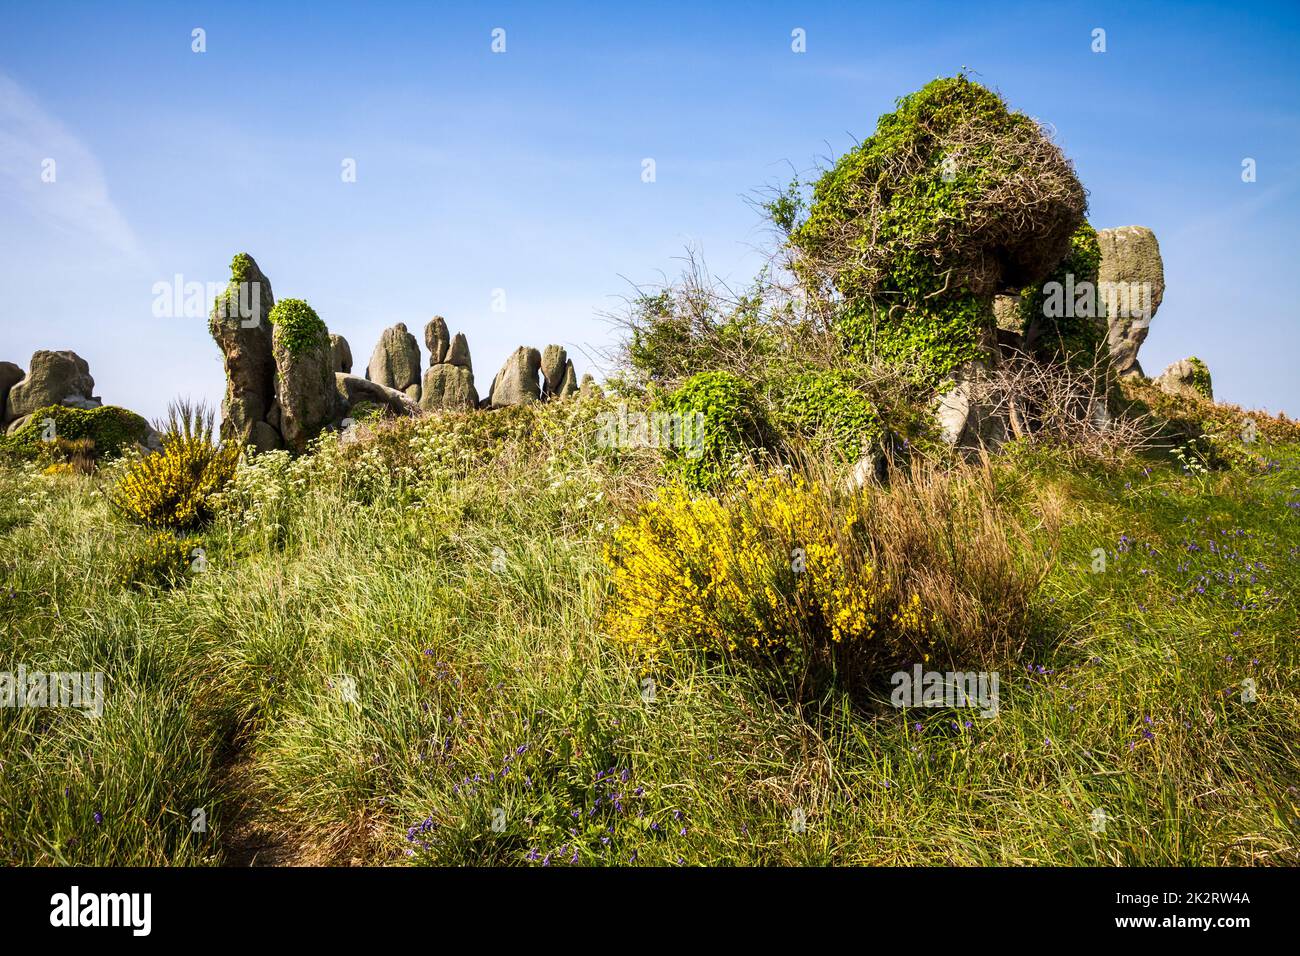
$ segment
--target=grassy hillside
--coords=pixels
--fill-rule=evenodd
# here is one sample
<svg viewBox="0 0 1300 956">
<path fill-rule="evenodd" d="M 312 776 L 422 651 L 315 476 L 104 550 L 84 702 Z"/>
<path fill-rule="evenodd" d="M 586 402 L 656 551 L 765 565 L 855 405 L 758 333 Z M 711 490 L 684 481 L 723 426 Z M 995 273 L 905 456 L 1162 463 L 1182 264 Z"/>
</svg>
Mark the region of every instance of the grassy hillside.
<svg viewBox="0 0 1300 956">
<path fill-rule="evenodd" d="M 937 547 L 982 548 L 966 521 L 1005 529 L 1003 548 L 1032 588 L 1014 660 L 1002 666 L 998 716 L 953 709 L 893 709 L 881 674 L 864 693 L 832 685 L 809 700 L 775 694 L 755 671 L 707 653 L 684 652 L 651 664 L 608 637 L 611 575 L 603 550 L 662 479 L 657 452 L 603 447 L 597 399 L 367 426 L 344 442 L 334 434 L 296 461 L 278 452 L 244 463 L 216 502 L 213 522 L 185 538 L 190 569 L 170 581 L 147 572 L 151 533 L 115 515 L 105 495 L 123 464 L 79 476 L 11 460 L 0 464 L 0 667 L 106 673 L 107 709 L 100 719 L 58 709 L 0 709 L 0 863 L 15 864 L 403 863 L 537 865 L 860 864 L 1300 864 L 1300 656 L 1296 594 L 1300 589 L 1300 443 L 1259 440 L 1230 467 L 1211 470 L 1170 457 L 1132 457 L 1105 468 L 1036 446 L 1014 445 L 988 463 L 917 471 L 865 492 L 865 506 L 921 525 L 927 499 L 970 494 L 979 508 L 927 529 Z"/>
</svg>

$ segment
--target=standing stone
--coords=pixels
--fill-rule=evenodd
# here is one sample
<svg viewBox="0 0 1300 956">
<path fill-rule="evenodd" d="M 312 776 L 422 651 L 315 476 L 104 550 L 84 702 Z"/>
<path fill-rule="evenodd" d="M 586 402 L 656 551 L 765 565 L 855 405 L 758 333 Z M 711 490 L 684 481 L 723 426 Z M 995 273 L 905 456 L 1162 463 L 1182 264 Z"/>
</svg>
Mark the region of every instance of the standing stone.
<svg viewBox="0 0 1300 956">
<path fill-rule="evenodd" d="M 302 453 L 309 442 L 335 417 L 338 405 L 332 346 L 326 325 L 304 300 L 286 299 L 277 304 L 271 315 L 274 357 L 277 371 L 276 386 L 280 412 L 280 431 L 286 446 L 293 452 Z"/>
<path fill-rule="evenodd" d="M 567 353 L 565 349 L 558 345 L 551 344 L 546 346 L 542 353 L 540 369 L 543 377 L 542 394 L 548 398 L 558 396 L 562 385 L 567 361 Z"/>
<path fill-rule="evenodd" d="M 421 407 L 426 411 L 448 410 L 469 411 L 476 409 L 479 404 L 479 397 L 474 385 L 472 371 L 466 367 L 443 363 L 431 367 L 424 373 L 420 402 Z"/>
<path fill-rule="evenodd" d="M 591 374 L 588 373 L 583 376 L 579 386 L 579 400 L 600 400 L 604 397 L 602 388 L 596 382 Z"/>
<path fill-rule="evenodd" d="M 1195 357 L 1189 357 L 1171 364 L 1155 381 L 1156 386 L 1168 394 L 1178 396 L 1213 400 L 1212 379 L 1208 368 L 1203 361 Z"/>
<path fill-rule="evenodd" d="M 266 429 L 255 429 L 255 425 L 264 422 L 272 403 L 275 387 L 275 364 L 272 352 L 272 335 L 269 317 L 275 305 L 271 284 L 250 255 L 241 252 L 232 259 L 230 285 L 215 302 L 209 321 L 209 331 L 223 355 L 226 389 L 222 404 L 221 439 L 245 446 L 251 444 L 261 451 L 280 446 L 278 440 L 267 446 L 271 438 Z"/>
<path fill-rule="evenodd" d="M 540 400 L 540 390 L 538 378 L 542 357 L 536 348 L 520 346 L 507 360 L 492 382 L 487 401 L 488 408 L 496 408 L 533 403 Z"/>
<path fill-rule="evenodd" d="M 430 366 L 441 364 L 447 361 L 446 357 L 450 340 L 448 327 L 443 317 L 435 316 L 425 327 L 425 341 L 430 353 Z"/>
<path fill-rule="evenodd" d="M 102 403 L 92 395 L 94 384 L 87 362 L 74 352 L 38 350 L 31 358 L 28 374 L 8 389 L 6 417 L 11 421 L 31 414 L 43 407 L 63 404 L 83 408 L 99 407 Z"/>
<path fill-rule="evenodd" d="M 563 378 L 558 392 L 557 397 L 561 399 L 565 399 L 577 394 L 578 390 L 577 378 L 572 360 L 568 359 L 565 365 Z"/>
<path fill-rule="evenodd" d="M 466 338 L 463 333 L 457 333 L 452 340 L 445 359 L 446 364 L 457 366 L 472 370 L 471 358 Z"/>
<path fill-rule="evenodd" d="M 1138 351 L 1148 334 L 1150 324 L 1162 300 L 1165 285 L 1162 259 L 1156 237 L 1150 229 L 1139 225 L 1100 230 L 1097 235 L 1101 258 L 1098 274 L 1098 301 L 1104 307 L 1108 326 L 1107 336 L 1110 353 L 1117 375 L 1143 374 L 1137 359 Z"/>
<path fill-rule="evenodd" d="M 7 401 L 9 393 L 14 385 L 23 380 L 25 373 L 20 367 L 13 363 L 7 362 L 0 362 L 0 429 L 11 420 L 7 412 Z"/>
<path fill-rule="evenodd" d="M 971 451 L 981 447 L 995 450 L 1007 440 L 1008 424 L 1005 412 L 994 399 L 986 367 L 978 362 L 970 362 L 956 373 L 953 387 L 935 400 L 934 410 L 942 438 L 958 450 Z"/>
<path fill-rule="evenodd" d="M 348 374 L 352 372 L 353 359 L 349 344 L 343 336 L 331 333 L 330 338 L 334 371 Z"/>
<path fill-rule="evenodd" d="M 403 322 L 383 331 L 370 360 L 366 378 L 378 384 L 410 394 L 414 386 L 417 399 L 421 370 L 421 362 L 418 344 L 414 336 L 408 332 Z"/>
</svg>

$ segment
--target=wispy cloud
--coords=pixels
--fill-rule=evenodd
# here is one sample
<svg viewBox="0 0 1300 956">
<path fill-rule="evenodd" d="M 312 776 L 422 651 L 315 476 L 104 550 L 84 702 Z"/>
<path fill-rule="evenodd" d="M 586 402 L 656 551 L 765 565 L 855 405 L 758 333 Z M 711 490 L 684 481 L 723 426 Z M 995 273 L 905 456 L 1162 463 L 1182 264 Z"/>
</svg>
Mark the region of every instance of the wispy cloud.
<svg viewBox="0 0 1300 956">
<path fill-rule="evenodd" d="M 94 154 L 56 118 L 47 112 L 16 81 L 0 73 L 0 207 L 27 209 L 33 218 L 58 231 L 91 240 L 124 257 L 139 261 L 144 257 L 133 230 L 110 197 L 104 173 Z M 41 178 L 52 159 L 54 182 Z"/>
</svg>

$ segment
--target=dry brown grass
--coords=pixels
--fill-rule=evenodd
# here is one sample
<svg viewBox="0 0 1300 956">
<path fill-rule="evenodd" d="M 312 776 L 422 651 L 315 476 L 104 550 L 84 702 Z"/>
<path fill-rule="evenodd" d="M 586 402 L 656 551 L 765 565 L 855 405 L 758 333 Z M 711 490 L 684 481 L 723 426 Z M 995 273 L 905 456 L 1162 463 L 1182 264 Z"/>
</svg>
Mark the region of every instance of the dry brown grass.
<svg viewBox="0 0 1300 956">
<path fill-rule="evenodd" d="M 1038 560 L 1027 536 L 999 498 L 986 463 L 948 467 L 921 462 L 872 495 L 867 517 L 878 563 L 886 573 L 920 597 L 922 606 L 937 619 L 933 632 L 936 642 L 929 653 L 955 666 L 983 663 L 1006 662 L 1018 654 L 1028 636 L 1031 599 L 1049 569 L 1046 561 Z"/>
</svg>

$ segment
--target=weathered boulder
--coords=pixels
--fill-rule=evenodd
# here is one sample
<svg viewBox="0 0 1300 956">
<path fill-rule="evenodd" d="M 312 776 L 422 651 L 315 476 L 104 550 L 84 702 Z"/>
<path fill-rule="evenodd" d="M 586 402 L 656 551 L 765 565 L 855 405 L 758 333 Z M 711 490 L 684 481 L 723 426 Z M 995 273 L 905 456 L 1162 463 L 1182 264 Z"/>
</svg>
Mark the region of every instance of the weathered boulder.
<svg viewBox="0 0 1300 956">
<path fill-rule="evenodd" d="M 958 450 L 969 451 L 983 447 L 996 449 L 1007 440 L 1009 425 L 1006 410 L 994 385 L 990 367 L 998 363 L 996 352 L 988 352 L 985 361 L 976 360 L 967 362 L 954 371 L 952 388 L 935 398 L 933 410 L 942 438 Z M 995 348 L 994 340 L 989 336 L 989 345 Z"/>
<path fill-rule="evenodd" d="M 1000 294 L 993 299 L 993 311 L 997 328 L 1003 330 L 1019 334 L 1023 333 L 1025 323 L 1021 295 Z"/>
<path fill-rule="evenodd" d="M 230 282 L 225 292 L 216 299 L 209 320 L 209 332 L 222 352 L 226 382 L 220 434 L 223 441 L 235 441 L 241 446 L 252 444 L 260 450 L 267 450 L 265 429 L 254 429 L 257 423 L 264 422 L 275 393 L 275 364 L 272 352 L 272 333 L 269 317 L 275 305 L 271 284 L 251 256 L 241 252 L 232 259 Z M 255 430 L 262 436 L 255 441 Z"/>
<path fill-rule="evenodd" d="M 557 395 L 558 398 L 565 399 L 574 396 L 578 393 L 578 383 L 573 363 L 571 359 L 567 359 L 565 366 L 564 373 Z"/>
<path fill-rule="evenodd" d="M 9 421 L 32 414 L 39 408 L 63 404 L 85 408 L 99 407 L 102 403 L 92 395 L 94 384 L 87 362 L 74 352 L 68 350 L 58 351 L 39 350 L 32 357 L 27 374 L 9 389 L 5 415 Z"/>
<path fill-rule="evenodd" d="M 543 377 L 542 388 L 542 393 L 545 398 L 558 397 L 562 385 L 567 363 L 567 351 L 559 345 L 552 344 L 546 346 L 542 353 L 540 368 Z"/>
<path fill-rule="evenodd" d="M 409 390 L 414 386 L 417 390 L 420 383 L 421 365 L 419 346 L 414 336 L 408 332 L 404 323 L 399 323 L 383 331 L 371 357 L 366 377 L 375 383 L 410 394 Z"/>
<path fill-rule="evenodd" d="M 333 359 L 332 359 L 334 371 L 350 374 L 352 370 L 353 358 L 349 344 L 343 336 L 331 332 L 330 340 Z"/>
<path fill-rule="evenodd" d="M 1126 226 L 1098 231 L 1097 236 L 1101 257 L 1098 273 L 1098 299 L 1108 323 L 1107 338 L 1112 362 L 1118 375 L 1143 374 L 1137 359 L 1139 349 L 1148 334 L 1150 324 L 1162 300 L 1165 284 L 1162 259 L 1155 235 L 1148 227 Z"/>
<path fill-rule="evenodd" d="M 418 414 L 420 408 L 403 392 L 383 386 L 358 376 L 336 373 L 334 377 L 336 390 L 343 416 L 354 406 L 364 402 L 378 405 L 400 416 L 413 416 Z"/>
<path fill-rule="evenodd" d="M 424 374 L 420 401 L 420 405 L 425 411 L 448 410 L 467 411 L 476 409 L 479 404 L 479 397 L 474 385 L 472 371 L 467 367 L 443 363 L 430 367 Z"/>
<path fill-rule="evenodd" d="M 466 336 L 462 333 L 456 333 L 447 351 L 444 363 L 472 370 L 472 363 Z"/>
<path fill-rule="evenodd" d="M 102 400 L 97 397 L 92 397 L 88 398 L 78 395 L 72 395 L 65 398 L 62 403 L 65 406 L 85 410 L 95 409 L 103 406 Z"/>
<path fill-rule="evenodd" d="M 266 421 L 254 422 L 250 437 L 247 443 L 252 445 L 257 452 L 262 452 L 276 450 L 284 447 L 284 441 L 276 425 Z"/>
<path fill-rule="evenodd" d="M 62 404 L 53 404 L 39 409 L 14 421 L 8 428 L 10 449 L 28 457 L 35 456 L 46 443 L 59 439 L 90 442 L 88 451 L 96 460 L 115 457 L 138 443 L 147 444 L 152 430 L 142 416 L 118 406 L 97 406 L 86 410 Z"/>
<path fill-rule="evenodd" d="M 1189 357 L 1173 363 L 1155 380 L 1155 384 L 1163 391 L 1172 395 L 1213 400 L 1212 379 L 1208 368 L 1203 361 L 1195 357 Z"/>
<path fill-rule="evenodd" d="M 336 417 L 338 406 L 332 348 L 326 325 L 304 300 L 286 299 L 277 304 L 271 313 L 273 332 L 273 350 L 276 369 L 276 396 L 280 411 L 280 433 L 287 448 L 296 453 L 304 452 L 308 442 Z"/>
<path fill-rule="evenodd" d="M 586 373 L 582 378 L 579 387 L 578 396 L 579 400 L 603 399 L 604 395 L 601 387 L 590 373 Z"/>
<path fill-rule="evenodd" d="M 864 455 L 851 469 L 847 481 L 848 490 L 854 491 L 875 483 L 882 483 L 888 471 L 888 457 L 881 451 L 871 451 Z"/>
<path fill-rule="evenodd" d="M 7 413 L 7 401 L 9 393 L 14 385 L 23 380 L 25 373 L 20 367 L 13 363 L 7 362 L 0 362 L 0 426 L 4 425 L 9 419 Z"/>
<path fill-rule="evenodd" d="M 430 366 L 441 364 L 447 361 L 447 354 L 450 342 L 450 336 L 448 328 L 443 316 L 435 316 L 425 327 L 425 341 L 430 353 Z"/>
<path fill-rule="evenodd" d="M 496 408 L 533 403 L 539 401 L 541 396 L 538 378 L 541 366 L 542 355 L 534 348 L 521 346 L 512 353 L 493 380 L 487 399 L 488 408 Z"/>
</svg>

